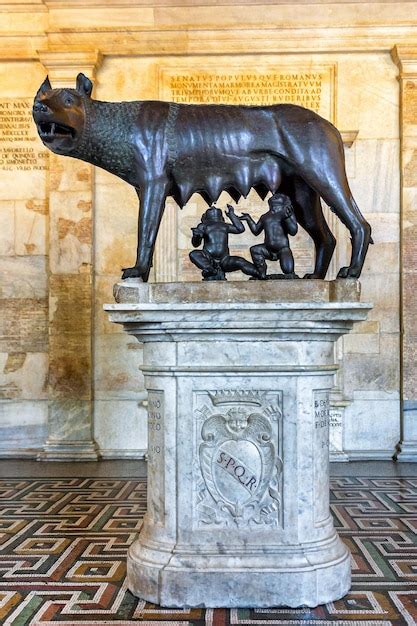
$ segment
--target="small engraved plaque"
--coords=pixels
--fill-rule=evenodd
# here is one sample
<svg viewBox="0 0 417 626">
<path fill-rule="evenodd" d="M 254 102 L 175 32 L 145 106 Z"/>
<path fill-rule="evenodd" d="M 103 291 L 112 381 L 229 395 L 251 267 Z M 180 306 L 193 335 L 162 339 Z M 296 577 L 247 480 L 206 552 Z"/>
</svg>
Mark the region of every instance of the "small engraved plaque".
<svg viewBox="0 0 417 626">
<path fill-rule="evenodd" d="M 329 419 L 329 391 L 314 391 L 313 400 L 315 444 L 314 451 L 314 483 L 316 495 L 314 499 L 314 516 L 315 524 L 318 525 L 326 519 L 329 515 Z"/>
<path fill-rule="evenodd" d="M 164 470 L 165 462 L 164 455 L 164 431 L 165 403 L 164 392 L 157 390 L 148 390 L 148 480 L 149 484 L 148 515 L 152 518 L 155 523 L 163 524 L 164 520 L 164 485 L 165 487 Z"/>
<path fill-rule="evenodd" d="M 329 411 L 329 425 L 330 429 L 329 438 L 330 444 L 329 448 L 331 453 L 343 453 L 343 409 L 336 407 L 331 407 Z"/>
</svg>

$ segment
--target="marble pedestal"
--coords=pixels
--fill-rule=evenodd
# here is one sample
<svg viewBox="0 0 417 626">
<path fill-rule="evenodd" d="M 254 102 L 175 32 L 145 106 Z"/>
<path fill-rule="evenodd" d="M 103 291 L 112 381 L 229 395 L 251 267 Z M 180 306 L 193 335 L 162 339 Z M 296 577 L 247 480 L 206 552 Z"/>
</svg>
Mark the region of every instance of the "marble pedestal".
<svg viewBox="0 0 417 626">
<path fill-rule="evenodd" d="M 355 281 L 279 281 L 275 282 L 144 284 L 132 279 L 115 285 L 116 304 L 106 306 L 111 321 L 122 324 L 126 331 L 144 343 L 144 371 L 148 396 L 149 452 L 148 508 L 143 527 L 128 556 L 128 586 L 134 594 L 159 605 L 170 607 L 224 607 L 313 606 L 340 598 L 350 589 L 350 554 L 335 531 L 329 509 L 328 430 L 329 394 L 335 377 L 334 341 L 351 329 L 355 321 L 364 320 L 371 305 L 359 303 L 359 284 Z"/>
</svg>

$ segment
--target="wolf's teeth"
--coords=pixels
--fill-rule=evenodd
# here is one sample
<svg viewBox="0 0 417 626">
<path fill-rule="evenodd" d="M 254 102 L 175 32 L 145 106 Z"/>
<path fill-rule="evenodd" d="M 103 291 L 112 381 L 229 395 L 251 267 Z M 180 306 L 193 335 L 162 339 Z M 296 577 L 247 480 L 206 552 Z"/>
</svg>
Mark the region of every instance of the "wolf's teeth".
<svg viewBox="0 0 417 626">
<path fill-rule="evenodd" d="M 50 135 L 55 134 L 55 132 L 56 124 L 54 123 L 51 124 L 51 129 L 50 134 L 52 134 Z"/>
</svg>

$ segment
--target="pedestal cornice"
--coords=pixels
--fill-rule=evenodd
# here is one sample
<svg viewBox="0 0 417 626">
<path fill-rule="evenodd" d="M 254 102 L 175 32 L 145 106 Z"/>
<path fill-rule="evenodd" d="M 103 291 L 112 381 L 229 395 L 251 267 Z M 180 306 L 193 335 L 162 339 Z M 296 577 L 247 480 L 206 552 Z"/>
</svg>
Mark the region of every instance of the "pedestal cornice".
<svg viewBox="0 0 417 626">
<path fill-rule="evenodd" d="M 391 55 L 394 62 L 400 69 L 400 78 L 417 78 L 417 43 L 412 45 L 395 45 L 391 52 Z"/>
<path fill-rule="evenodd" d="M 94 79 L 96 73 L 102 62 L 102 56 L 100 50 L 74 51 L 67 50 L 63 51 L 39 51 L 39 60 L 45 67 L 48 72 L 49 77 L 54 87 L 66 86 L 71 85 L 74 81 L 76 74 L 80 72 L 87 74 L 89 78 Z"/>
<path fill-rule="evenodd" d="M 136 336 L 143 342 L 154 341 L 181 341 L 187 339 L 213 341 L 225 337 L 238 341 L 273 339 L 323 341 L 333 341 L 350 330 L 354 322 L 365 320 L 371 305 L 359 302 L 360 290 L 358 281 L 287 281 L 267 282 L 265 288 L 260 289 L 257 280 L 244 283 L 171 283 L 145 284 L 134 279 L 115 284 L 114 291 L 117 303 L 104 305 L 111 321 L 122 324 L 127 332 Z"/>
</svg>

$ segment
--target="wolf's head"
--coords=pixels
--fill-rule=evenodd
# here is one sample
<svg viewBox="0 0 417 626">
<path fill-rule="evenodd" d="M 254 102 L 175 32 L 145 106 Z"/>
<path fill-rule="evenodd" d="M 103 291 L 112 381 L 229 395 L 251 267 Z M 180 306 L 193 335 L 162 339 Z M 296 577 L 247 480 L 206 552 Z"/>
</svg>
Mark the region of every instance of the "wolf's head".
<svg viewBox="0 0 417 626">
<path fill-rule="evenodd" d="M 83 73 L 77 75 L 76 89 L 66 88 L 53 89 L 47 76 L 35 96 L 33 107 L 33 116 L 41 141 L 52 151 L 61 155 L 71 155 L 77 148 L 86 125 L 86 101 L 90 99 L 93 84 Z"/>
</svg>

